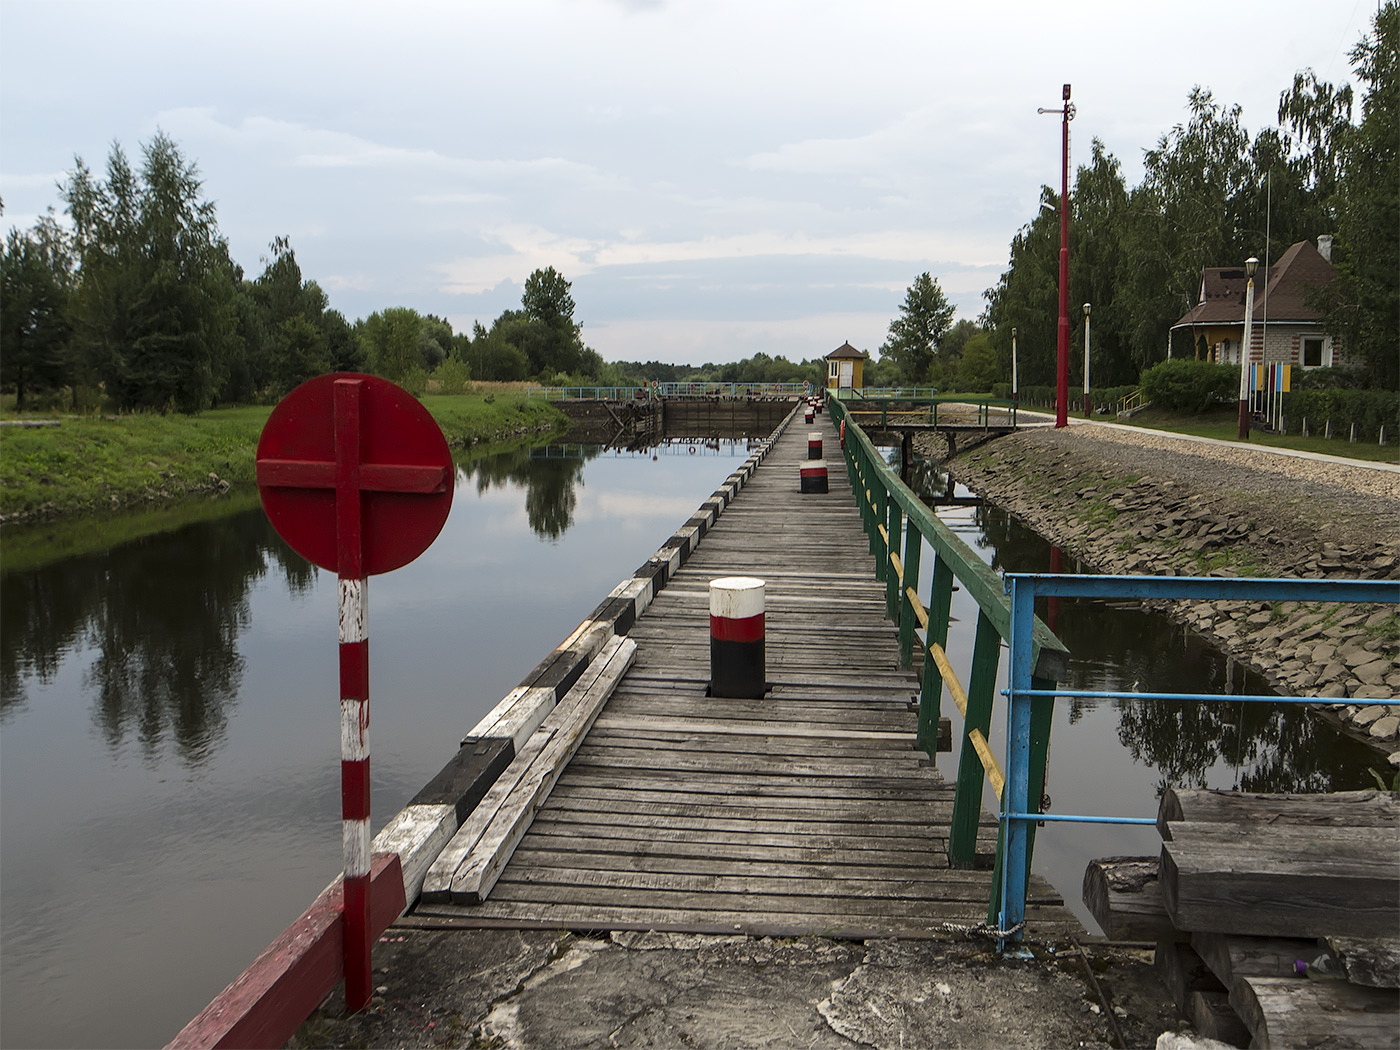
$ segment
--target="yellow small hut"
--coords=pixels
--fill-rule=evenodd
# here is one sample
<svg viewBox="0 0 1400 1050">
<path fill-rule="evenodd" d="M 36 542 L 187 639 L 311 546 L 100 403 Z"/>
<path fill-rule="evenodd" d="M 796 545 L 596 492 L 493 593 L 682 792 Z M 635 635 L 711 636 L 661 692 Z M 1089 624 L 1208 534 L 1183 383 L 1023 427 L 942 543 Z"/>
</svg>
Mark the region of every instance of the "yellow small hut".
<svg viewBox="0 0 1400 1050">
<path fill-rule="evenodd" d="M 854 348 L 849 342 L 845 342 L 825 357 L 828 362 L 828 389 L 860 389 L 863 385 L 863 375 L 864 353 Z"/>
</svg>

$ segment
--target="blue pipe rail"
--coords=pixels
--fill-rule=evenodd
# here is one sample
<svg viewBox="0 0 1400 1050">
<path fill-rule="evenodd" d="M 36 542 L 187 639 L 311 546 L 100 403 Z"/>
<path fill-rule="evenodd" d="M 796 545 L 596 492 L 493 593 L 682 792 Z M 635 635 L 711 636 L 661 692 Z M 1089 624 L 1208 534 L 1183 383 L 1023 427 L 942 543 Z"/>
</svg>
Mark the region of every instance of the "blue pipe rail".
<svg viewBox="0 0 1400 1050">
<path fill-rule="evenodd" d="M 1011 599 L 1010 654 L 1010 686 L 1002 692 L 1007 696 L 1006 786 L 1000 806 L 1001 841 L 1006 844 L 1002 873 L 999 946 L 1019 940 L 1024 919 L 1029 872 L 1028 833 L 1037 822 L 1128 824 L 1156 824 L 1155 818 L 1036 813 L 1030 807 L 1031 755 L 1031 702 L 1036 698 L 1068 696 L 1149 700 L 1254 701 L 1332 705 L 1349 703 L 1348 698 L 1243 696 L 1227 694 L 1174 694 L 1034 688 L 1032 678 L 1034 598 L 1146 599 L 1400 603 L 1400 581 L 1187 577 L 1101 576 L 1007 573 L 1003 584 Z M 1400 696 L 1386 699 L 1368 699 L 1368 703 L 1400 706 Z"/>
</svg>

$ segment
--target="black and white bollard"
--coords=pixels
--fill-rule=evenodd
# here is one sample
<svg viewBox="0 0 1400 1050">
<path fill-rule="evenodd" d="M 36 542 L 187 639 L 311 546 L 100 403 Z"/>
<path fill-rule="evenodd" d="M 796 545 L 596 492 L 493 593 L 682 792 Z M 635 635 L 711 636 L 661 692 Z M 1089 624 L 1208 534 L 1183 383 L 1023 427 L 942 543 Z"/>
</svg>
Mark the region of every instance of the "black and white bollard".
<svg viewBox="0 0 1400 1050">
<path fill-rule="evenodd" d="M 807 493 L 826 494 L 828 490 L 828 483 L 827 468 L 824 460 L 810 460 L 800 466 L 800 492 Z"/>
<path fill-rule="evenodd" d="M 710 608 L 711 696 L 747 699 L 764 697 L 766 690 L 765 631 L 765 580 L 740 576 L 715 579 L 710 582 Z"/>
<path fill-rule="evenodd" d="M 804 417 L 804 423 L 811 425 L 814 421 L 814 410 L 811 404 L 809 403 L 805 406 Z"/>
<path fill-rule="evenodd" d="M 820 432 L 810 432 L 808 436 L 808 460 L 821 460 L 823 457 L 822 442 L 822 436 Z"/>
</svg>

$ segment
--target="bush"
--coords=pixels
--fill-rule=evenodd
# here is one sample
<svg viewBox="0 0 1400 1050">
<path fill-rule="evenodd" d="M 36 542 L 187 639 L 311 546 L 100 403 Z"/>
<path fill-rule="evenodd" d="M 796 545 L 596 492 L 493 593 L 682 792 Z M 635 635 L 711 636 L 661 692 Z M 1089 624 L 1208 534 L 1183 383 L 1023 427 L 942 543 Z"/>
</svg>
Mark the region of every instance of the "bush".
<svg viewBox="0 0 1400 1050">
<path fill-rule="evenodd" d="M 438 383 L 439 390 L 442 394 L 453 395 L 459 395 L 466 392 L 470 375 L 468 366 L 457 358 L 449 357 L 440 362 L 432 374 L 432 378 Z"/>
<path fill-rule="evenodd" d="M 1289 431 L 1301 427 L 1302 419 L 1307 418 L 1311 432 L 1322 432 L 1328 419 L 1332 422 L 1334 434 L 1343 435 L 1350 431 L 1351 424 L 1356 424 L 1358 440 L 1377 441 L 1381 425 L 1386 427 L 1388 443 L 1400 435 L 1400 395 L 1393 390 L 1332 389 L 1294 390 L 1284 395 L 1284 405 Z"/>
<path fill-rule="evenodd" d="M 1215 364 L 1203 361 L 1171 359 L 1159 363 L 1144 371 L 1141 378 L 1141 387 L 1145 399 L 1166 410 L 1195 414 L 1203 413 L 1216 403 L 1238 400 L 1240 370 L 1238 366 Z"/>
</svg>

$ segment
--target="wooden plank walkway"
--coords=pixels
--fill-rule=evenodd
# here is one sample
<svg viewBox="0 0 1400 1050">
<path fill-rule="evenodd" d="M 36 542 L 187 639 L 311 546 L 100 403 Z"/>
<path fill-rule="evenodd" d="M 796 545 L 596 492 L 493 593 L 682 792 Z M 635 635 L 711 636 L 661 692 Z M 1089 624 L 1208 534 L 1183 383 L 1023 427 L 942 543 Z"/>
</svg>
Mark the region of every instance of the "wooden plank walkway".
<svg viewBox="0 0 1400 1050">
<path fill-rule="evenodd" d="M 991 873 L 949 869 L 944 851 L 954 792 L 914 745 L 916 676 L 898 669 L 897 631 L 884 617 L 884 590 L 873 578 L 871 558 L 829 416 L 818 416 L 831 471 L 829 495 L 800 494 L 798 482 L 810 428 L 795 422 L 628 635 L 638 644 L 634 662 L 598 716 L 483 903 L 421 903 L 403 922 L 426 926 L 661 930 L 748 935 L 925 938 L 953 935 L 943 923 L 976 924 L 985 919 Z M 771 692 L 761 700 L 709 699 L 708 583 L 713 577 L 750 574 L 766 580 L 766 660 Z M 1032 937 L 1083 932 L 1055 891 L 1039 878 L 1033 879 L 1027 912 Z M 983 816 L 989 849 L 995 840 L 995 820 Z"/>
</svg>

